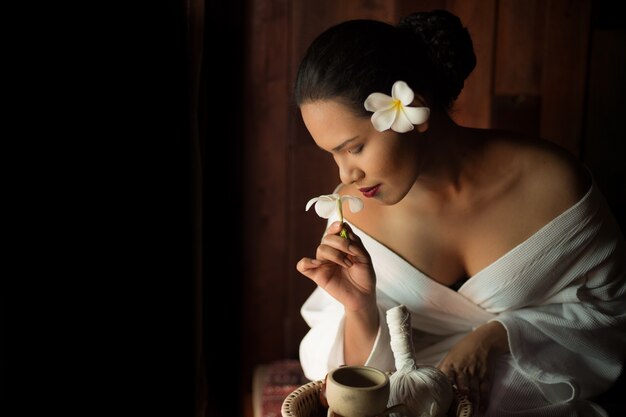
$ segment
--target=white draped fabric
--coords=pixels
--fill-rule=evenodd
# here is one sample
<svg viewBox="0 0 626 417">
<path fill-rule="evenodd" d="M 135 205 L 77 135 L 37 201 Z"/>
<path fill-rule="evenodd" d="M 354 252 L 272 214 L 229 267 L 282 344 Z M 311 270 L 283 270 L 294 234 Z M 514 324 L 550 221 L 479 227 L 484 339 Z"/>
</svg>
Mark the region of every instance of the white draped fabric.
<svg viewBox="0 0 626 417">
<path fill-rule="evenodd" d="M 410 311 L 416 355 L 419 363 L 436 365 L 457 341 L 478 326 L 492 320 L 501 321 L 508 333 L 510 353 L 500 357 L 493 368 L 489 416 L 606 416 L 605 410 L 588 400 L 609 388 L 620 374 L 626 355 L 626 249 L 618 227 L 594 183 L 579 202 L 547 224 L 528 239 L 473 276 L 456 291 L 437 283 L 392 251 L 353 225 L 354 232 L 359 235 L 371 255 L 377 279 L 377 291 L 381 326 L 366 365 L 392 371 L 394 366 L 385 314 L 387 309 L 404 303 Z M 311 328 L 300 344 L 300 359 L 306 376 L 313 380 L 322 379 L 329 370 L 343 363 L 343 307 L 318 287 L 301 308 L 302 316 Z"/>
</svg>

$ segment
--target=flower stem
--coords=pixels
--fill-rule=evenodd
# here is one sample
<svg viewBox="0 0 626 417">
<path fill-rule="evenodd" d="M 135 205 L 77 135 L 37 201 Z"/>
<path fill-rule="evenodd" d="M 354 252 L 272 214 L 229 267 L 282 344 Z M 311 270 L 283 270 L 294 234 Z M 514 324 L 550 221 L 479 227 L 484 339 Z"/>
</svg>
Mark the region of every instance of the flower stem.
<svg viewBox="0 0 626 417">
<path fill-rule="evenodd" d="M 343 219 L 342 206 L 342 202 L 341 198 L 337 198 L 337 207 L 339 218 L 339 220 L 342 225 L 342 227 L 344 222 Z M 348 239 L 347 231 L 346 231 L 345 227 L 343 227 L 342 228 L 339 235 L 344 239 Z"/>
</svg>

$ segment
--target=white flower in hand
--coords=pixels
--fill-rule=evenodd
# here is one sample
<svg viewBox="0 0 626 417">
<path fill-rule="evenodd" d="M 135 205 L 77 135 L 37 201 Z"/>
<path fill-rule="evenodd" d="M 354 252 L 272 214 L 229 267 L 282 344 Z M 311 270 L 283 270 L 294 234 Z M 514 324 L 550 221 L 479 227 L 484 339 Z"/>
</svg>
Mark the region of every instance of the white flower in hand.
<svg viewBox="0 0 626 417">
<path fill-rule="evenodd" d="M 417 125 L 425 123 L 429 119 L 430 109 L 427 107 L 407 107 L 414 101 L 414 93 L 410 87 L 403 81 L 396 81 L 392 87 L 392 96 L 377 92 L 370 94 L 364 103 L 366 110 L 374 112 L 371 118 L 372 123 L 377 131 L 382 132 L 390 128 L 399 133 L 404 133 L 414 129 L 413 125 Z"/>
<path fill-rule="evenodd" d="M 315 202 L 315 210 L 320 217 L 328 219 L 332 215 L 334 210 L 336 209 L 339 217 L 339 221 L 343 224 L 343 219 L 342 204 L 344 201 L 348 201 L 350 210 L 355 213 L 359 211 L 363 208 L 363 203 L 360 198 L 349 195 L 340 196 L 339 194 L 335 193 L 336 194 L 324 195 L 310 199 L 306 205 L 306 211 L 308 211 Z M 341 236 L 347 239 L 347 233 L 344 227 L 340 233 Z"/>
</svg>

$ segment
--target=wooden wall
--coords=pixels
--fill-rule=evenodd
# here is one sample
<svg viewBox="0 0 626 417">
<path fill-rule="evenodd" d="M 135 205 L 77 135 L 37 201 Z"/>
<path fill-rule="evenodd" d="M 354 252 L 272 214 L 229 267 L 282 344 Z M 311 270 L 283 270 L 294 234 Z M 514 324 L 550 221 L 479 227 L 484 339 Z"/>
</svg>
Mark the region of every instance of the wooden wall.
<svg viewBox="0 0 626 417">
<path fill-rule="evenodd" d="M 478 63 L 457 103 L 453 116 L 460 124 L 477 127 L 500 127 L 542 136 L 563 146 L 599 170 L 614 207 L 623 207 L 624 168 L 619 166 L 625 155 L 616 153 L 624 136 L 620 127 L 624 106 L 625 44 L 623 26 L 602 27 L 602 19 L 593 18 L 591 0 L 411 0 L 316 0 L 249 0 L 247 20 L 244 111 L 244 230 L 242 324 L 244 390 L 248 391 L 254 365 L 286 357 L 297 358 L 299 341 L 308 329 L 299 314 L 300 307 L 315 286 L 294 269 L 301 256 L 313 255 L 325 223 L 315 215 L 304 211 L 305 203 L 313 196 L 330 192 L 339 181 L 337 169 L 330 156 L 320 151 L 309 136 L 291 99 L 291 88 L 298 62 L 314 37 L 330 25 L 352 18 L 372 18 L 395 22 L 402 16 L 416 10 L 447 9 L 459 15 L 473 37 Z M 608 159 L 613 166 L 605 166 Z"/>
</svg>

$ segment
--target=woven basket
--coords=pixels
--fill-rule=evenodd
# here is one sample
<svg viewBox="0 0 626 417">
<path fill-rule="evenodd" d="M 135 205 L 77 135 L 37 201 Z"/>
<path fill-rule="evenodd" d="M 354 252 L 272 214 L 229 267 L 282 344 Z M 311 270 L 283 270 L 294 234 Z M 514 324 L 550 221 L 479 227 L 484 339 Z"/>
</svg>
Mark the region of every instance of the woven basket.
<svg viewBox="0 0 626 417">
<path fill-rule="evenodd" d="M 281 409 L 281 413 L 282 417 L 326 417 L 327 413 L 327 409 L 322 405 L 319 399 L 321 389 L 323 385 L 323 380 L 310 382 L 301 386 L 288 395 L 283 402 Z M 453 401 L 447 415 L 449 417 L 473 417 L 473 412 L 472 405 L 466 397 L 460 395 L 455 386 L 453 386 L 454 392 L 454 396 Z"/>
</svg>

